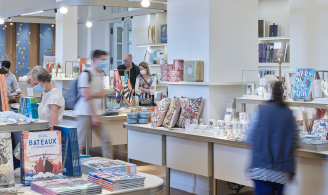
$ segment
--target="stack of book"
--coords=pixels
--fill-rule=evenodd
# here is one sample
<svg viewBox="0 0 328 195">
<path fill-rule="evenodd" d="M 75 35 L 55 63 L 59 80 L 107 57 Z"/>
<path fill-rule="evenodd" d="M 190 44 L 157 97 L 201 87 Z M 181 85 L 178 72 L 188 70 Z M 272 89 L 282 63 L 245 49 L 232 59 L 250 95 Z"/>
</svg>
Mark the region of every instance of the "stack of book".
<svg viewBox="0 0 328 195">
<path fill-rule="evenodd" d="M 4 189 L 0 189 L 0 194 L 3 195 L 35 195 L 35 192 L 30 191 L 29 189 L 15 188 L 2 188 Z"/>
<path fill-rule="evenodd" d="M 69 176 L 80 176 L 82 175 L 80 159 L 79 148 L 77 132 L 77 128 L 73 128 L 65 126 L 54 126 L 54 130 L 60 130 L 63 137 L 68 137 L 68 143 L 66 143 L 63 138 L 62 146 L 63 160 L 64 158 L 66 146 L 68 144 L 67 149 L 65 162 L 63 174 Z"/>
<path fill-rule="evenodd" d="M 21 173 L 21 183 L 24 185 L 30 185 L 31 180 L 39 180 L 53 178 L 62 178 L 62 154 L 61 131 L 40 131 L 38 132 L 22 132 L 21 135 Z"/>
<path fill-rule="evenodd" d="M 107 159 L 101 158 L 97 158 L 99 159 L 85 161 L 81 163 L 82 171 L 83 173 L 87 174 L 90 172 L 110 171 L 119 172 L 124 172 L 128 173 L 133 174 L 137 173 L 137 167 L 135 164 L 124 162 L 125 161 Z M 89 159 L 91 158 L 86 158 Z"/>
<path fill-rule="evenodd" d="M 288 45 L 287 42 L 276 42 L 274 43 L 259 43 L 259 63 L 278 63 L 279 61 L 279 59 L 280 57 L 283 63 L 287 61 L 287 49 Z"/>
<path fill-rule="evenodd" d="M 14 187 L 15 185 L 14 173 L 13 162 L 12 141 L 11 140 L 11 133 L 0 133 L 0 181 L 0 188 Z"/>
<path fill-rule="evenodd" d="M 145 177 L 138 176 L 138 175 L 121 172 L 103 171 L 104 172 L 94 173 L 89 173 L 88 176 L 88 181 L 101 185 L 104 189 L 111 191 L 126 190 L 124 189 L 139 188 L 144 187 L 144 185 Z"/>
<path fill-rule="evenodd" d="M 97 194 L 101 194 L 102 192 L 102 186 L 97 184 L 86 181 L 82 179 L 74 178 L 70 178 L 66 179 L 60 179 L 48 180 L 32 182 L 31 185 L 31 190 L 32 190 L 38 193 L 46 195 L 68 195 L 85 194 L 90 195 Z"/>
</svg>

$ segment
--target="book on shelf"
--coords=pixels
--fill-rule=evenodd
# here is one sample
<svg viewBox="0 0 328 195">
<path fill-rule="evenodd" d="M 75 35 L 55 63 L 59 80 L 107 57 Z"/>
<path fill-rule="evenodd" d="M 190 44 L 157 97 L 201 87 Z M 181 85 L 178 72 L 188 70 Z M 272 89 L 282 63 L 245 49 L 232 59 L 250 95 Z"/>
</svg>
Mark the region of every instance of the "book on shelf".
<svg viewBox="0 0 328 195">
<path fill-rule="evenodd" d="M 271 63 L 272 62 L 272 58 L 271 58 L 274 46 L 272 43 L 267 43 L 266 48 L 266 63 Z"/>
<path fill-rule="evenodd" d="M 278 35 L 278 25 L 274 25 L 276 24 L 274 22 L 272 26 L 271 24 L 270 27 L 269 37 L 277 37 Z"/>
<path fill-rule="evenodd" d="M 258 37 L 265 37 L 265 20 L 258 20 Z"/>
<path fill-rule="evenodd" d="M 259 43 L 259 63 L 265 63 L 266 59 L 266 43 Z"/>
<path fill-rule="evenodd" d="M 279 59 L 280 57 L 283 63 L 286 62 L 287 53 L 287 49 L 288 45 L 287 42 L 276 42 L 275 41 L 274 46 L 272 54 L 272 58 L 271 62 L 276 63 L 280 62 L 279 61 Z"/>
</svg>

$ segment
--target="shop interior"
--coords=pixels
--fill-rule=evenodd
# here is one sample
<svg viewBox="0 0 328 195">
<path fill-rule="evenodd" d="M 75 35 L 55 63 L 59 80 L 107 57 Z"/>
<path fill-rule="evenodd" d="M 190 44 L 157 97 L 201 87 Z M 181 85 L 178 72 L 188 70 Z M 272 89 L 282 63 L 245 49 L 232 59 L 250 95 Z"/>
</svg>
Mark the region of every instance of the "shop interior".
<svg viewBox="0 0 328 195">
<path fill-rule="evenodd" d="M 246 175 L 251 161 L 252 151 L 246 141 L 251 122 L 252 112 L 272 99 L 273 87 L 276 82 L 282 82 L 284 102 L 292 112 L 299 131 L 300 146 L 295 153 L 296 173 L 294 179 L 284 187 L 284 195 L 325 195 L 328 190 L 326 183 L 328 151 L 327 133 L 328 71 L 325 45 L 328 26 L 324 20 L 328 14 L 328 2 L 307 0 L 109 0 L 2 0 L 0 6 L 0 68 L 3 61 L 11 62 L 10 73 L 15 75 L 21 94 L 14 91 L 9 95 L 4 76 L 0 75 L 0 109 L 0 171 L 0 192 L 21 192 L 16 194 L 136 194 L 185 195 L 194 194 L 207 195 L 254 194 L 254 182 Z M 113 159 L 102 158 L 102 141 L 91 128 L 87 134 L 85 151 L 81 155 L 77 139 L 79 134 L 77 115 L 71 105 L 77 94 L 73 84 L 77 82 L 81 75 L 94 64 L 92 54 L 96 49 L 108 52 L 105 68 L 101 69 L 105 96 L 101 98 L 102 124 L 112 145 Z M 27 81 L 27 75 L 35 66 L 43 66 L 51 75 L 51 83 L 58 88 L 66 103 L 62 121 L 49 132 L 49 121 L 39 119 L 37 109 L 44 95 L 36 91 Z M 117 68 L 125 63 L 125 54 L 131 54 L 133 63 L 139 67 L 141 62 L 146 62 L 155 87 L 151 96 L 152 106 L 143 106 L 143 96 L 137 93 L 138 85 L 132 86 L 131 72 Z M 50 155 L 48 149 L 35 147 L 28 144 L 44 133 L 53 136 L 59 143 L 52 143 L 57 152 Z M 106 171 L 121 173 L 133 175 L 119 183 L 104 177 Z M 14 132 L 21 132 L 19 148 L 11 140 Z M 20 167 L 14 170 L 13 159 L 16 153 L 20 159 Z M 63 182 L 79 183 L 80 187 L 65 186 Z M 62 190 L 50 185 L 51 181 L 64 186 Z M 45 171 L 47 162 L 51 164 L 51 171 Z M 129 100 L 126 93 L 134 94 Z M 13 117 L 9 112 L 21 115 Z"/>
</svg>

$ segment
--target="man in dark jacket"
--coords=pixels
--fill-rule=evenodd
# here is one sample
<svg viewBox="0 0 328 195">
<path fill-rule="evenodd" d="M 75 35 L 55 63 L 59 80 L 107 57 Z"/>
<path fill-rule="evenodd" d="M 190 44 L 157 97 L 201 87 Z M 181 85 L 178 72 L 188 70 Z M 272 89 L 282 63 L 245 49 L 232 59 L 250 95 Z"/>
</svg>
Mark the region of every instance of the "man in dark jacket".
<svg viewBox="0 0 328 195">
<path fill-rule="evenodd" d="M 135 84 L 137 76 L 140 75 L 140 71 L 139 67 L 132 62 L 132 55 L 128 53 L 123 56 L 123 58 L 124 64 L 119 66 L 118 67 L 119 72 L 120 76 L 124 76 L 124 71 L 122 70 L 129 70 L 128 73 L 131 84 L 134 90 L 135 86 Z"/>
</svg>

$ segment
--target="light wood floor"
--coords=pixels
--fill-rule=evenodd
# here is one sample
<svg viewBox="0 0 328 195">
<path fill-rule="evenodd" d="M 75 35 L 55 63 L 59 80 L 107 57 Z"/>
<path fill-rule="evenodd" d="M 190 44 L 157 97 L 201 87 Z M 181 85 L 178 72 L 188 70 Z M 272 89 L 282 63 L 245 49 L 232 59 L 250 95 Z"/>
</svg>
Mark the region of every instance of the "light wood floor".
<svg viewBox="0 0 328 195">
<path fill-rule="evenodd" d="M 148 164 L 143 162 L 132 160 L 131 159 L 131 163 L 133 163 L 137 165 L 139 173 L 140 172 L 142 172 L 146 173 L 160 177 L 165 181 L 166 170 L 165 167 L 154 165 Z M 127 161 L 127 145 L 118 145 L 120 146 L 115 146 L 113 147 L 114 151 L 114 159 L 118 159 L 120 160 Z M 102 156 L 100 147 L 95 147 L 97 148 L 90 148 L 90 155 L 94 157 L 100 157 Z M 187 192 L 172 188 L 170 190 L 171 195 L 191 195 L 193 194 Z M 251 192 L 246 192 L 242 193 L 239 193 L 239 195 L 253 195 L 253 193 Z M 165 189 L 162 193 L 158 194 L 161 195 L 165 195 L 166 193 Z"/>
</svg>

